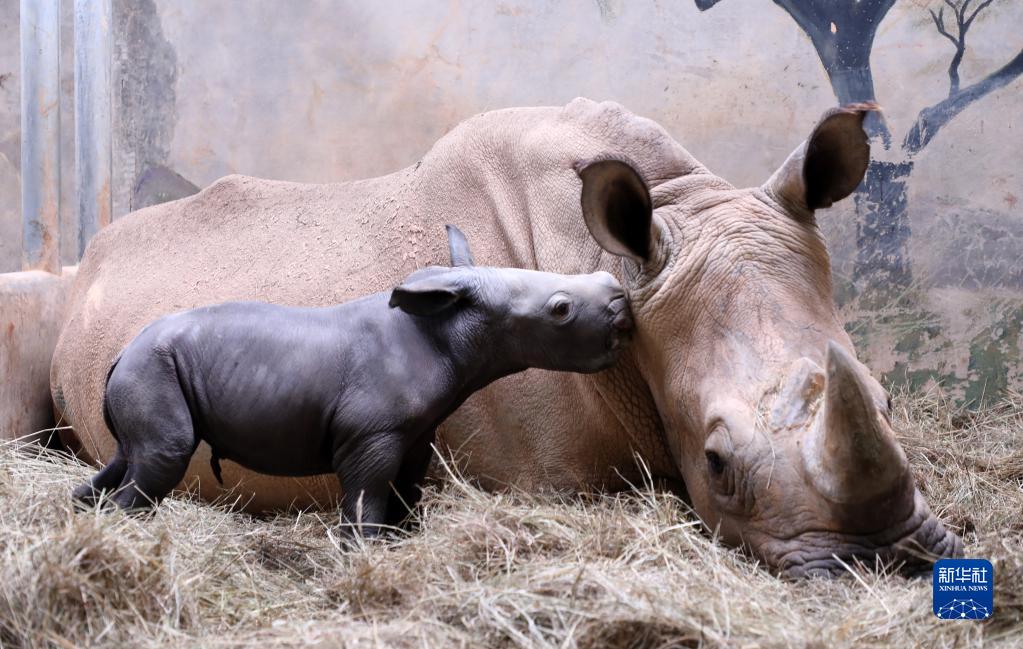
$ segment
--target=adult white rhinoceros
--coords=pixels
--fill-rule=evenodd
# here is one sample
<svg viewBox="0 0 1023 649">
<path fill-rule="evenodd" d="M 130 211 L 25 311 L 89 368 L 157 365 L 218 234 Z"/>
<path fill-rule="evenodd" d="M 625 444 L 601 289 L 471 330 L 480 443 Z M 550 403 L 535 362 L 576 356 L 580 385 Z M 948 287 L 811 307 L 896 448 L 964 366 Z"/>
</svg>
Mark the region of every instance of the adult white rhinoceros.
<svg viewBox="0 0 1023 649">
<path fill-rule="evenodd" d="M 901 559 L 922 549 L 942 556 L 961 552 L 962 542 L 933 516 L 918 490 L 891 427 L 887 394 L 853 355 L 852 345 L 834 311 L 828 254 L 813 213 L 850 194 L 861 180 L 870 153 L 861 124 L 868 105 L 827 112 L 810 136 L 763 186 L 738 190 L 707 170 L 655 123 L 612 104 L 577 99 L 563 108 L 510 109 L 475 116 L 441 139 L 421 161 L 388 177 L 315 186 L 231 175 L 192 197 L 142 210 L 104 229 L 92 242 L 81 264 L 51 372 L 54 400 L 75 428 L 67 441 L 90 460 L 107 461 L 115 448 L 100 411 L 105 378 L 114 355 L 148 322 L 169 312 L 227 300 L 262 300 L 295 305 L 326 305 L 392 287 L 416 267 L 446 262 L 445 222 L 465 230 L 480 263 L 576 273 L 607 269 L 628 285 L 637 324 L 636 342 L 616 369 L 591 376 L 530 371 L 499 382 L 470 399 L 440 430 L 441 441 L 459 454 L 466 472 L 486 486 L 515 485 L 529 490 L 615 488 L 637 478 L 635 454 L 640 454 L 656 478 L 684 483 L 696 511 L 727 543 L 741 544 L 789 575 L 836 572 L 851 557 Z M 258 476 L 225 462 L 224 475 L 254 510 L 329 501 L 338 488 L 333 475 L 295 480 Z M 208 499 L 221 493 L 209 470 L 207 449 L 200 449 L 188 473 Z"/>
</svg>

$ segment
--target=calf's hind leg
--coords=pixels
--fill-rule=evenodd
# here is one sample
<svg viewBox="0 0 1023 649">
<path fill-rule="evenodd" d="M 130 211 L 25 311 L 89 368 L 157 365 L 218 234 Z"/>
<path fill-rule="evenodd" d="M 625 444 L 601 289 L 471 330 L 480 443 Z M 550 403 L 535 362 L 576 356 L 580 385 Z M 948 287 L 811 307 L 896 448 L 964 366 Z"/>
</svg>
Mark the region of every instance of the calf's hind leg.
<svg viewBox="0 0 1023 649">
<path fill-rule="evenodd" d="M 110 462 L 104 467 L 88 482 L 75 489 L 72 496 L 75 501 L 85 507 L 95 506 L 103 493 L 112 491 L 120 485 L 127 471 L 127 464 L 119 447 L 115 455 Z"/>
<path fill-rule="evenodd" d="M 130 511 L 149 509 L 159 503 L 184 477 L 190 460 L 198 444 L 188 407 L 173 369 L 156 366 L 155 371 L 146 371 L 119 376 L 115 373 L 108 384 L 107 397 L 126 465 L 126 472 L 117 491 L 111 499 L 120 508 Z"/>
</svg>

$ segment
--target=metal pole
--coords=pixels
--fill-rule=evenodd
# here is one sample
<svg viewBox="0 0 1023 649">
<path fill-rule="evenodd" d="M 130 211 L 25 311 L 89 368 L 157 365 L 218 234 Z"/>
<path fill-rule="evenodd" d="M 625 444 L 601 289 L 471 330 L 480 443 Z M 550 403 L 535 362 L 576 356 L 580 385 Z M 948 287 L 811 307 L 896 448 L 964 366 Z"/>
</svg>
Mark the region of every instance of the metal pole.
<svg viewBox="0 0 1023 649">
<path fill-rule="evenodd" d="M 23 237 L 23 268 L 43 270 L 60 274 L 59 243 L 60 164 L 60 95 L 59 72 L 60 36 L 60 0 L 20 0 L 21 74 L 22 78 L 21 97 L 21 178 Z"/>
<path fill-rule="evenodd" d="M 111 145 L 111 46 L 112 0 L 75 0 L 75 148 L 76 190 L 79 219 L 78 256 L 82 256 L 88 243 L 97 231 L 110 223 L 112 202 L 111 186 L 112 168 Z"/>
</svg>

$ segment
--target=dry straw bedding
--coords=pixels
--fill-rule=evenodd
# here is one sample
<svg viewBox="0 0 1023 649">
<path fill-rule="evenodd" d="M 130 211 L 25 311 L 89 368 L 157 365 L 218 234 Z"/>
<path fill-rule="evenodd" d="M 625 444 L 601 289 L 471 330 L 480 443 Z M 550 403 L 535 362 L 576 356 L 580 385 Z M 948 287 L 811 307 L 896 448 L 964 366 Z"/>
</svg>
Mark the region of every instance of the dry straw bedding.
<svg viewBox="0 0 1023 649">
<path fill-rule="evenodd" d="M 714 543 L 677 498 L 645 488 L 626 494 L 571 498 L 484 493 L 451 476 L 427 495 L 419 531 L 401 538 L 342 551 L 338 544 L 337 514 L 303 514 L 261 519 L 177 497 L 167 500 L 150 519 L 72 510 L 69 491 L 92 472 L 75 461 L 11 443 L 0 449 L 0 642 L 4 646 L 135 646 L 660 647 L 996 647 L 1023 646 L 1023 399 L 1015 397 L 976 414 L 957 409 L 933 397 L 904 395 L 897 399 L 903 441 L 929 501 L 944 519 L 964 532 L 969 556 L 989 557 L 996 566 L 996 614 L 987 622 L 939 621 L 930 614 L 930 583 L 853 568 L 847 579 L 785 583 L 736 551 Z"/>
</svg>

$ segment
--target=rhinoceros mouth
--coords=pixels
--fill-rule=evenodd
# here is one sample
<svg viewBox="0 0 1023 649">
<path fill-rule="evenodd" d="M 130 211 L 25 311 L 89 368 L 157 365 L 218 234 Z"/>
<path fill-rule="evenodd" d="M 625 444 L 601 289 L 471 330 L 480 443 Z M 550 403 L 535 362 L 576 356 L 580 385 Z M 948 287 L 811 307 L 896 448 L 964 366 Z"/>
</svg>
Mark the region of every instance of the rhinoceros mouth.
<svg viewBox="0 0 1023 649">
<path fill-rule="evenodd" d="M 921 516 L 914 515 L 902 525 L 877 535 L 859 536 L 828 532 L 806 532 L 785 541 L 784 548 L 776 548 L 774 560 L 768 559 L 783 578 L 798 579 L 812 577 L 831 578 L 846 575 L 857 566 L 893 572 L 906 576 L 918 576 L 926 574 L 936 559 L 963 555 L 963 541 L 928 511 Z"/>
</svg>

